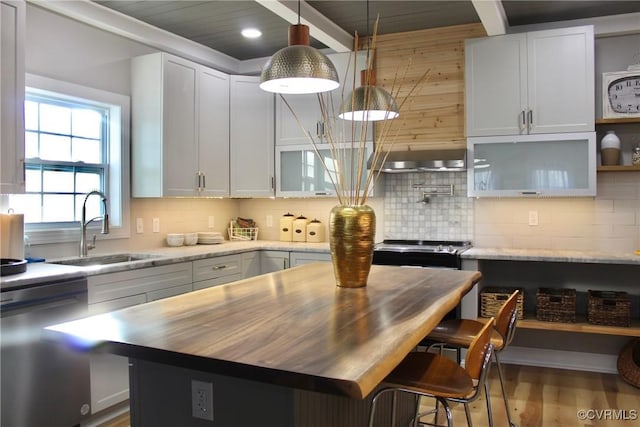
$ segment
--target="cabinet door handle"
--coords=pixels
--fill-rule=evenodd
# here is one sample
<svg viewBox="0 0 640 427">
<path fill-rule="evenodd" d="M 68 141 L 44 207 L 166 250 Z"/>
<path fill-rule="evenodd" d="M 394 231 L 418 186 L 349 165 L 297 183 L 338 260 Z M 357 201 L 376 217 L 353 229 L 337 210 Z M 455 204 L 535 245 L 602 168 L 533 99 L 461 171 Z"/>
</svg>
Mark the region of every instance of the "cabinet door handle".
<svg viewBox="0 0 640 427">
<path fill-rule="evenodd" d="M 206 187 L 206 176 L 204 172 L 201 173 L 202 179 L 202 189 L 204 190 Z"/>
<path fill-rule="evenodd" d="M 212 270 L 220 270 L 225 269 L 228 267 L 225 265 L 218 265 L 220 266 L 216 266 L 212 267 Z"/>
<path fill-rule="evenodd" d="M 528 129 L 530 133 L 533 125 L 533 111 L 530 109 L 528 112 Z"/>
<path fill-rule="evenodd" d="M 526 129 L 526 110 L 522 110 L 520 115 L 521 117 L 520 126 L 520 130 L 523 134 Z"/>
<path fill-rule="evenodd" d="M 275 177 L 273 176 L 271 176 L 271 189 L 274 190 L 275 190 Z"/>
</svg>

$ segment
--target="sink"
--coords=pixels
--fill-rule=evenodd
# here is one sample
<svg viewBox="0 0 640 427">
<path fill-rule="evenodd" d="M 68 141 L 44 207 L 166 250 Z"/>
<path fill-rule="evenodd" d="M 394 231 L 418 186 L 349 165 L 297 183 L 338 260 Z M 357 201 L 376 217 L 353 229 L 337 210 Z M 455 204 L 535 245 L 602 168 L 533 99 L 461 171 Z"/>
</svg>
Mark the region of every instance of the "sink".
<svg viewBox="0 0 640 427">
<path fill-rule="evenodd" d="M 126 263 L 136 261 L 147 260 L 158 257 L 157 255 L 139 254 L 122 253 L 120 254 L 101 255 L 95 256 L 83 257 L 67 258 L 49 262 L 49 263 L 76 266 L 93 266 L 108 265 L 120 263 Z"/>
</svg>

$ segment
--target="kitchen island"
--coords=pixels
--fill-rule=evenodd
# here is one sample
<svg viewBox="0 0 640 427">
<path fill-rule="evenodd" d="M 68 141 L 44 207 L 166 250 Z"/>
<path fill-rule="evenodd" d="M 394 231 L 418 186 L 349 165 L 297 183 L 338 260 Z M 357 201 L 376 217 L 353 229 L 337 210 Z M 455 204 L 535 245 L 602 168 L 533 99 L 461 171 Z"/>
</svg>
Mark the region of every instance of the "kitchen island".
<svg viewBox="0 0 640 427">
<path fill-rule="evenodd" d="M 107 352 L 129 357 L 131 362 L 131 418 L 133 427 L 150 426 L 203 425 L 236 427 L 254 425 L 283 427 L 364 425 L 369 406 L 367 398 L 385 377 L 460 300 L 481 278 L 481 273 L 470 271 L 373 266 L 366 289 L 336 288 L 331 263 L 315 263 L 235 282 L 47 328 L 46 335 L 59 340 L 70 340 L 88 350 Z M 213 384 L 213 422 L 192 419 L 192 379 Z"/>
</svg>

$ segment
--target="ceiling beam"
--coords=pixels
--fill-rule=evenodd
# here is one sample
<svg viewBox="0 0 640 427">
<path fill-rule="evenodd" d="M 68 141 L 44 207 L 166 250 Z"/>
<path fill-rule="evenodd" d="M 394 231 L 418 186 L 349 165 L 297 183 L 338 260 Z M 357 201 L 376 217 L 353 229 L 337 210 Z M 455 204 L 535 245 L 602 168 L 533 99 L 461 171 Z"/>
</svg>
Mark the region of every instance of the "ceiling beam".
<svg viewBox="0 0 640 427">
<path fill-rule="evenodd" d="M 472 3 L 486 31 L 488 36 L 499 35 L 503 35 L 507 33 L 508 23 L 506 16 L 501 0 L 471 0 Z"/>
<path fill-rule="evenodd" d="M 298 4 L 300 4 L 300 22 L 309 26 L 311 36 L 336 52 L 346 52 L 353 51 L 354 37 L 345 31 L 326 17 L 320 13 L 306 2 L 302 0 L 300 2 L 288 0 L 255 0 L 256 2 L 282 18 L 291 24 L 298 24 Z"/>
</svg>

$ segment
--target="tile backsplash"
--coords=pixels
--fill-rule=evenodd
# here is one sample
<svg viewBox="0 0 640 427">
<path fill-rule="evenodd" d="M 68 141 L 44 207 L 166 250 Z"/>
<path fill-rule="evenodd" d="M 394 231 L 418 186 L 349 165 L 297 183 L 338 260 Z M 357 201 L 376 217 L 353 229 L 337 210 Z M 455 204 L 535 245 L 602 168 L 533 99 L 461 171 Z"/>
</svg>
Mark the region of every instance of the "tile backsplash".
<svg viewBox="0 0 640 427">
<path fill-rule="evenodd" d="M 386 174 L 385 179 L 384 210 L 384 239 L 391 239 L 469 240 L 473 240 L 474 212 L 474 200 L 467 197 L 467 191 L 466 172 L 417 172 L 414 173 Z M 448 191 L 448 185 L 453 185 L 453 196 L 445 195 L 430 196 L 425 202 L 423 191 Z"/>
</svg>

